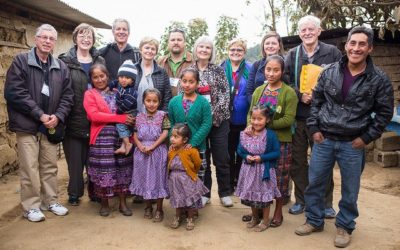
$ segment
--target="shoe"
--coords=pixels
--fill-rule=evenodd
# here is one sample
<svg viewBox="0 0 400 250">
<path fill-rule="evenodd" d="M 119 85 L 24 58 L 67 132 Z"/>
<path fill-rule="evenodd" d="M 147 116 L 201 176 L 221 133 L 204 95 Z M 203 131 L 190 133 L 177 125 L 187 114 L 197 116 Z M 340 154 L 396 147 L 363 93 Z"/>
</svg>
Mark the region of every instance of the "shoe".
<svg viewBox="0 0 400 250">
<path fill-rule="evenodd" d="M 290 207 L 288 212 L 291 214 L 296 215 L 300 214 L 304 212 L 304 207 L 305 209 L 304 205 L 303 205 L 296 203 L 291 207 Z"/>
<path fill-rule="evenodd" d="M 69 205 L 74 206 L 79 206 L 80 202 L 79 198 L 75 196 L 69 196 L 69 197 L 68 201 Z"/>
<path fill-rule="evenodd" d="M 271 221 L 269 226 L 275 228 L 281 226 L 281 225 L 283 222 L 283 216 L 281 216 L 281 219 L 279 221 L 274 219 Z"/>
<path fill-rule="evenodd" d="M 268 221 L 267 223 L 263 221 L 265 220 L 261 220 L 259 224 L 255 226 L 253 230 L 256 232 L 262 232 L 266 230 L 271 224 L 268 224 Z"/>
<path fill-rule="evenodd" d="M 110 208 L 108 207 L 101 207 L 100 211 L 99 212 L 100 216 L 106 217 L 109 216 L 110 212 Z"/>
<path fill-rule="evenodd" d="M 155 215 L 153 219 L 153 222 L 162 222 L 164 217 L 164 212 L 162 211 L 158 211 L 158 209 L 155 213 Z"/>
<path fill-rule="evenodd" d="M 306 223 L 298 227 L 295 231 L 296 234 L 300 236 L 303 236 L 308 235 L 314 232 L 319 232 L 323 231 L 323 226 L 319 228 L 312 225 L 308 223 Z"/>
<path fill-rule="evenodd" d="M 68 209 L 61 205 L 62 204 L 56 203 L 48 206 L 48 210 L 52 212 L 56 215 L 60 216 L 64 216 L 68 214 Z"/>
<path fill-rule="evenodd" d="M 248 222 L 252 220 L 252 214 L 247 214 L 242 216 L 242 221 L 244 222 Z"/>
<path fill-rule="evenodd" d="M 30 209 L 30 210 L 24 213 L 24 217 L 28 219 L 29 221 L 34 222 L 38 222 L 46 220 L 44 214 L 39 210 L 41 209 Z"/>
<path fill-rule="evenodd" d="M 146 207 L 145 209 L 144 218 L 148 219 L 152 219 L 153 217 L 153 208 L 149 207 Z"/>
<path fill-rule="evenodd" d="M 325 208 L 325 218 L 327 219 L 331 219 L 335 218 L 336 214 L 335 210 L 331 207 L 329 208 Z"/>
<path fill-rule="evenodd" d="M 203 207 L 207 204 L 211 203 L 210 202 L 210 198 L 205 196 L 202 196 L 201 200 L 202 198 L 202 203 Z"/>
<path fill-rule="evenodd" d="M 131 209 L 127 208 L 123 209 L 119 208 L 119 212 L 125 216 L 132 216 L 133 213 Z"/>
<path fill-rule="evenodd" d="M 221 197 L 220 200 L 223 206 L 226 207 L 232 207 L 233 205 L 233 203 L 230 197 L 228 196 L 224 196 L 226 197 Z"/>
<path fill-rule="evenodd" d="M 193 230 L 195 226 L 193 218 L 187 218 L 186 221 L 187 221 L 186 230 L 189 230 L 187 231 Z"/>
<path fill-rule="evenodd" d="M 253 228 L 259 224 L 260 222 L 260 220 L 255 218 L 252 218 L 251 221 L 247 222 L 246 225 L 247 228 Z"/>
<path fill-rule="evenodd" d="M 170 222 L 170 227 L 174 229 L 176 229 L 180 226 L 182 219 L 180 217 L 174 216 L 174 217 L 171 223 Z"/>
<path fill-rule="evenodd" d="M 350 243 L 351 239 L 350 235 L 345 229 L 338 227 L 337 229 L 336 236 L 334 242 L 334 244 L 336 247 L 343 248 L 347 247 Z"/>
</svg>

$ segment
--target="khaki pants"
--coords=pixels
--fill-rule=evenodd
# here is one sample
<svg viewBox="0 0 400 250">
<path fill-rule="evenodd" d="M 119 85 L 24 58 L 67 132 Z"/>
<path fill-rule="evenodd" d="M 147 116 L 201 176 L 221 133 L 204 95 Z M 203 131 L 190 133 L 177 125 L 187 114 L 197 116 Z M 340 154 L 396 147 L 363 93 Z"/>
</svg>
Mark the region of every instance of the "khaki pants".
<svg viewBox="0 0 400 250">
<path fill-rule="evenodd" d="M 18 152 L 20 180 L 21 184 L 21 203 L 25 212 L 31 209 L 39 209 L 41 205 L 46 206 L 57 202 L 57 174 L 58 170 L 57 165 L 57 145 L 53 144 L 48 141 L 46 136 L 41 133 L 37 133 L 37 135 L 33 135 L 21 132 L 16 132 Z"/>
</svg>

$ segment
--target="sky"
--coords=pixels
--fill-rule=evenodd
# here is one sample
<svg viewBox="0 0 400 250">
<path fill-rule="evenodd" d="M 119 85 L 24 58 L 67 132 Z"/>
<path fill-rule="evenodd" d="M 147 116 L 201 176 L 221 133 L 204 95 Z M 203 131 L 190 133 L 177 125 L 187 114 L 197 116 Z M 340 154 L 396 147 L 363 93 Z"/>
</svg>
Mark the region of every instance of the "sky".
<svg viewBox="0 0 400 250">
<path fill-rule="evenodd" d="M 262 0 L 252 0 L 249 6 L 245 5 L 246 0 L 144 0 L 135 1 L 123 0 L 104 1 L 84 0 L 61 0 L 69 5 L 80 10 L 80 11 L 111 25 L 115 18 L 125 18 L 130 22 L 131 28 L 129 43 L 136 46 L 143 37 L 150 36 L 160 40 L 165 28 L 173 21 L 180 21 L 187 24 L 190 19 L 197 18 L 202 18 L 206 20 L 209 28 L 209 35 L 214 38 L 216 31 L 216 26 L 219 16 L 224 15 L 237 18 L 239 23 L 239 37 L 246 39 L 249 47 L 261 42 L 261 30 L 262 26 L 260 21 L 263 14 L 263 9 Z M 113 38 L 110 30 L 105 30 L 99 29 L 98 32 L 102 34 L 105 42 L 111 42 Z M 282 28 L 281 35 L 285 35 L 285 28 Z"/>
</svg>

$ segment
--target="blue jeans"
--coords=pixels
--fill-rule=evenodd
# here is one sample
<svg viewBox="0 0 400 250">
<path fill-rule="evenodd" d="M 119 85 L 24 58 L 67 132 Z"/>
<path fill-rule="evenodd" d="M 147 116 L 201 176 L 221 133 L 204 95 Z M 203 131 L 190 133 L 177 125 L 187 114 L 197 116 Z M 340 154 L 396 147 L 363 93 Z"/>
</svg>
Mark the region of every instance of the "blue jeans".
<svg viewBox="0 0 400 250">
<path fill-rule="evenodd" d="M 132 134 L 132 132 L 129 126 L 128 126 L 124 124 L 118 123 L 117 122 L 116 127 L 119 137 L 120 138 L 130 137 Z"/>
<path fill-rule="evenodd" d="M 365 162 L 365 158 L 364 149 L 354 149 L 351 144 L 351 141 L 334 141 L 326 138 L 321 144 L 314 144 L 312 151 L 309 170 L 309 184 L 305 192 L 305 210 L 308 223 L 316 227 L 323 227 L 325 214 L 324 211 L 324 199 L 327 183 L 329 181 L 335 161 L 337 161 L 340 169 L 341 179 L 341 199 L 339 202 L 339 212 L 336 217 L 336 226 L 344 229 L 350 234 L 355 228 L 355 220 L 359 215 L 357 206 L 357 202 L 360 185 L 360 178 Z"/>
</svg>

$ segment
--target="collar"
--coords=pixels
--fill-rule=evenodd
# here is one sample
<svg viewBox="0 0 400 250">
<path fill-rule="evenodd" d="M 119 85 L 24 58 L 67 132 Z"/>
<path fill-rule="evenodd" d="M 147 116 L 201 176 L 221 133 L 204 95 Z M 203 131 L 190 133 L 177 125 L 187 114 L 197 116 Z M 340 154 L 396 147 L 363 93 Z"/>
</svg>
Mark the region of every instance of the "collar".
<svg viewBox="0 0 400 250">
<path fill-rule="evenodd" d="M 43 68 L 39 64 L 36 58 L 37 58 L 37 56 L 35 52 L 36 48 L 37 47 L 33 47 L 28 53 L 28 65 L 40 68 Z M 50 53 L 48 56 L 49 68 L 49 70 L 54 69 L 60 69 L 60 64 Z"/>
</svg>

